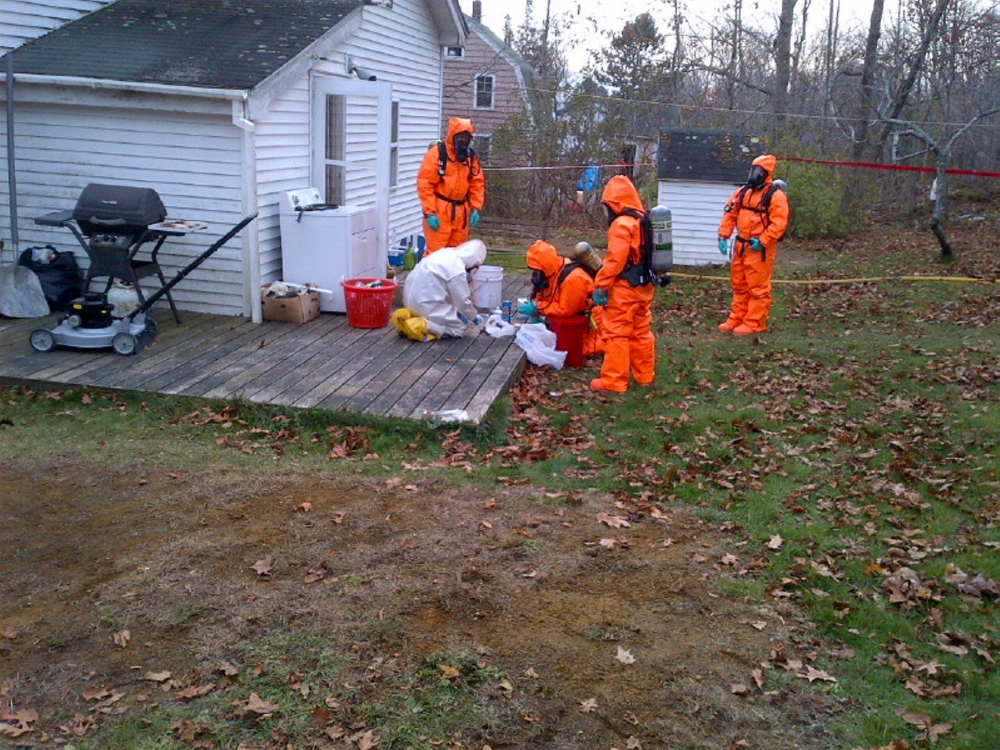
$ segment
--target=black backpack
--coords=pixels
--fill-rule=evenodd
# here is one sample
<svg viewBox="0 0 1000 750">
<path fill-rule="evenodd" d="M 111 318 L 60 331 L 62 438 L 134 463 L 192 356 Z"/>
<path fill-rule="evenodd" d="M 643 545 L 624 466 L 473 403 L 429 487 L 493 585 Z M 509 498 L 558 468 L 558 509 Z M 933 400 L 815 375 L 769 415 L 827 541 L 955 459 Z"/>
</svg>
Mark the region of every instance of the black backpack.
<svg viewBox="0 0 1000 750">
<path fill-rule="evenodd" d="M 755 207 L 746 206 L 743 201 L 745 194 L 751 188 L 745 185 L 740 192 L 737 204 L 737 210 L 744 209 L 764 216 L 767 226 L 771 223 L 769 214 L 772 196 L 782 188 L 773 182 L 765 194 L 759 206 Z M 789 219 L 783 232 L 778 238 L 778 242 L 782 241 L 785 237 L 791 224 L 791 215 L 789 211 Z"/>
<path fill-rule="evenodd" d="M 652 269 L 652 262 L 654 247 L 654 235 L 651 221 L 647 212 L 628 208 L 623 210 L 621 215 L 627 215 L 639 220 L 641 231 L 641 258 L 638 263 L 634 262 L 630 258 L 620 276 L 634 287 L 656 284 L 664 285 L 664 280 Z"/>
<path fill-rule="evenodd" d="M 443 177 L 446 172 L 446 167 L 448 160 L 447 146 L 445 140 L 437 140 L 436 143 L 438 150 L 439 169 L 438 170 L 439 176 Z M 468 151 L 468 157 L 467 162 L 471 173 L 472 169 L 472 160 L 478 156 L 470 144 Z"/>
</svg>

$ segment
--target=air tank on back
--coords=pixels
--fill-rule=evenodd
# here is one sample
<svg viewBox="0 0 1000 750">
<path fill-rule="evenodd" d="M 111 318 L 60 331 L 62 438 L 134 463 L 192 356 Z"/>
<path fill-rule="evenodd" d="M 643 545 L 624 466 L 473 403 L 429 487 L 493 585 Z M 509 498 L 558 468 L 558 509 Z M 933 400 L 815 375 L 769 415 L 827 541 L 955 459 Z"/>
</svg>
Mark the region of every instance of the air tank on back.
<svg viewBox="0 0 1000 750">
<path fill-rule="evenodd" d="M 654 247 L 652 261 L 652 269 L 658 273 L 664 273 L 670 271 L 673 263 L 672 244 L 672 213 L 668 207 L 661 205 L 656 205 L 648 212 L 653 231 L 653 241 Z"/>
<path fill-rule="evenodd" d="M 603 262 L 601 258 L 588 242 L 582 241 L 576 244 L 573 250 L 573 257 L 595 272 L 599 271 Z"/>
</svg>

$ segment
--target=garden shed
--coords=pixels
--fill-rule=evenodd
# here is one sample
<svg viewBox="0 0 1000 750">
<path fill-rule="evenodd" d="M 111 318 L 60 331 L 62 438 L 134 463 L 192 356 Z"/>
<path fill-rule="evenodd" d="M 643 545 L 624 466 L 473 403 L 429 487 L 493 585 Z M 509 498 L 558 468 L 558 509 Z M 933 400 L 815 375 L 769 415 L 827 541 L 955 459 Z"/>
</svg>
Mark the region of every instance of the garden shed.
<svg viewBox="0 0 1000 750">
<path fill-rule="evenodd" d="M 679 265 L 705 265 L 722 261 L 717 247 L 718 229 L 724 205 L 738 185 L 745 183 L 752 159 L 768 151 L 768 143 L 762 136 L 714 131 L 669 130 L 660 132 L 658 154 L 658 203 L 671 208 L 673 224 L 673 261 Z"/>
<path fill-rule="evenodd" d="M 0 180 L 0 235 L 9 237 L 13 218 L 17 216 L 21 245 L 52 244 L 59 249 L 80 251 L 68 230 L 34 225 L 31 218 L 56 210 L 72 209 L 83 188 L 94 182 L 156 189 L 171 217 L 207 222 L 208 230 L 167 242 L 159 256 L 169 277 L 245 216 L 258 212 L 258 219 L 177 287 L 173 295 L 183 310 L 260 318 L 260 285 L 281 277 L 280 203 L 287 191 L 315 186 L 327 203 L 374 208 L 378 249 L 385 259 L 391 239 L 420 233 L 421 211 L 413 184 L 428 143 L 439 137 L 444 48 L 464 44 L 467 27 L 456 0 L 173 0 L 118 0 L 20 45 L 13 51 L 14 95 L 11 103 L 0 86 L 0 101 L 13 110 L 17 214 L 13 214 L 8 180 Z M 0 174 L 8 174 L 7 151 L 0 153 Z M 10 135 L 2 118 L 0 128 L 5 144 Z"/>
</svg>

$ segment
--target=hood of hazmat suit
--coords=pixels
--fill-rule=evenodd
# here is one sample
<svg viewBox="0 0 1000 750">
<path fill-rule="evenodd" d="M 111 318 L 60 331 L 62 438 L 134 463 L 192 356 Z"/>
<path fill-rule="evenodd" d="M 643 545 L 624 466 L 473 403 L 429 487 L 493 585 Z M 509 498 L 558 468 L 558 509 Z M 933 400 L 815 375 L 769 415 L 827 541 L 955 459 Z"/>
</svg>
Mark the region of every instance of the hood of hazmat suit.
<svg viewBox="0 0 1000 750">
<path fill-rule="evenodd" d="M 471 299 L 471 291 L 466 273 L 478 267 L 486 260 L 487 248 L 481 240 L 471 240 L 456 247 L 444 248 L 424 257 L 407 276 L 404 282 L 404 306 L 414 314 L 428 320 L 428 331 L 439 336 L 463 336 L 467 324 L 458 317 L 460 313 L 470 321 L 479 313 Z"/>
</svg>

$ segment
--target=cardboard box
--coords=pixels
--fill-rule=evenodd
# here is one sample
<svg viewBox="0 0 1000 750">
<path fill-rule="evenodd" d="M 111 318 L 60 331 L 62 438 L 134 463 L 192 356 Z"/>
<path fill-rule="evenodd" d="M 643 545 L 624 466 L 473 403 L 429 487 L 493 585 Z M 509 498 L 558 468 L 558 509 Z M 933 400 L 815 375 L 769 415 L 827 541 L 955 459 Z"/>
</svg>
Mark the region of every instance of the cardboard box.
<svg viewBox="0 0 1000 750">
<path fill-rule="evenodd" d="M 303 323 L 316 319 L 320 314 L 320 296 L 318 292 L 309 292 L 290 297 L 264 297 L 262 301 L 264 319 L 271 321 Z"/>
</svg>

